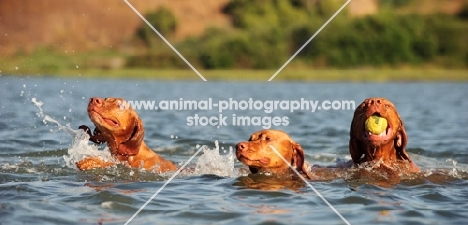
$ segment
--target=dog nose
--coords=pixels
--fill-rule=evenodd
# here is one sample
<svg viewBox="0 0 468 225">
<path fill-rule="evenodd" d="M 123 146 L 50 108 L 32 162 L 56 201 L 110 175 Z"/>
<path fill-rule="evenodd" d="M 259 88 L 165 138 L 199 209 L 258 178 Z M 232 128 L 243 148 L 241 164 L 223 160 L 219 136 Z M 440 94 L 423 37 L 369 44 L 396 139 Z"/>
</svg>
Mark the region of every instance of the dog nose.
<svg viewBox="0 0 468 225">
<path fill-rule="evenodd" d="M 245 143 L 241 142 L 242 143 L 238 143 L 236 146 L 236 149 L 239 150 L 243 150 L 247 148 L 247 145 Z"/>
<path fill-rule="evenodd" d="M 379 105 L 381 105 L 382 101 L 382 100 L 377 98 L 373 98 L 368 101 L 368 106 Z"/>
<path fill-rule="evenodd" d="M 95 104 L 97 106 L 101 106 L 103 103 L 104 102 L 103 99 L 96 97 L 92 98 L 90 98 L 90 104 Z"/>
</svg>

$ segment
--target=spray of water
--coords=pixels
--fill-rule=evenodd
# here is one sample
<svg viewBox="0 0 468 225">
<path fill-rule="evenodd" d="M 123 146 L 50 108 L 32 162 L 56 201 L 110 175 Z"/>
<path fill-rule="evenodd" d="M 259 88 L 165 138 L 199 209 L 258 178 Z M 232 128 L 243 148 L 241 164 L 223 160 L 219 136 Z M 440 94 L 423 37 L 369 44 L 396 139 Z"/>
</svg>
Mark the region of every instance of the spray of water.
<svg viewBox="0 0 468 225">
<path fill-rule="evenodd" d="M 89 157 L 98 157 L 103 160 L 118 163 L 106 146 L 102 151 L 95 145 L 89 142 L 89 136 L 87 133 L 80 129 L 75 130 L 68 125 L 64 126 L 56 120 L 45 114 L 42 108 L 43 102 L 39 101 L 35 98 L 30 99 L 34 105 L 38 107 L 39 111 L 36 115 L 41 118 L 44 124 L 53 123 L 58 127 L 58 130 L 64 130 L 72 136 L 72 141 L 67 153 L 69 154 L 63 156 L 66 166 L 70 168 L 76 168 L 75 163 Z M 234 169 L 235 158 L 231 146 L 228 153 L 224 155 L 220 154 L 219 142 L 215 141 L 215 148 L 213 149 L 204 146 L 203 153 L 197 160 L 193 175 L 211 174 L 228 177 L 234 177 L 237 175 Z M 130 171 L 131 174 L 134 171 Z"/>
<path fill-rule="evenodd" d="M 39 111 L 36 115 L 41 118 L 44 124 L 53 123 L 58 127 L 58 130 L 64 130 L 72 136 L 72 140 L 71 145 L 68 150 L 68 155 L 64 155 L 63 158 L 65 161 L 65 165 L 70 168 L 76 168 L 75 163 L 83 159 L 91 156 L 100 158 L 105 161 L 115 161 L 107 147 L 103 150 L 99 150 L 98 146 L 89 143 L 89 136 L 87 133 L 80 129 L 75 130 L 68 125 L 64 126 L 54 119 L 47 115 L 45 115 L 42 108 L 43 102 L 39 101 L 35 98 L 31 98 L 32 103 L 38 107 Z"/>
<path fill-rule="evenodd" d="M 447 159 L 446 162 L 452 162 L 453 168 L 452 166 L 452 170 L 448 173 L 452 176 L 455 177 L 459 177 L 457 170 L 457 163 L 459 163 L 455 160 L 451 159 Z"/>
<path fill-rule="evenodd" d="M 203 154 L 197 160 L 194 174 L 212 174 L 220 176 L 229 177 L 235 177 L 238 175 L 234 169 L 234 165 L 235 159 L 233 152 L 232 147 L 229 148 L 229 152 L 225 155 L 221 155 L 220 152 L 219 145 L 218 141 L 215 141 L 215 149 L 210 149 L 204 145 Z"/>
</svg>

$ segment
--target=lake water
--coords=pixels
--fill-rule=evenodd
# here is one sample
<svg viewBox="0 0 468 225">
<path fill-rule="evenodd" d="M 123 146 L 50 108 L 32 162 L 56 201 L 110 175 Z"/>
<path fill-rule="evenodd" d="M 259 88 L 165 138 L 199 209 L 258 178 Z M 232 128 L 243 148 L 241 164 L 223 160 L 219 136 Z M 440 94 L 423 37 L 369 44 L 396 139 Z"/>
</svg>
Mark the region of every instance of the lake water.
<svg viewBox="0 0 468 225">
<path fill-rule="evenodd" d="M 19 77 L 0 76 L 0 224 L 123 224 L 128 221 L 132 224 L 346 224 L 345 220 L 352 224 L 465 224 L 468 218 L 468 83 L 312 83 L 238 82 L 166 81 L 127 79 L 117 80 L 82 79 L 77 78 Z M 302 145 L 309 164 L 332 165 L 350 159 L 348 152 L 349 131 L 353 110 L 318 110 L 313 113 L 305 110 L 291 112 L 279 109 L 269 114 L 259 110 L 228 110 L 221 113 L 226 117 L 227 126 L 187 126 L 187 118 L 196 115 L 210 117 L 219 115 L 218 110 L 137 110 L 145 125 L 145 141 L 152 149 L 181 166 L 188 161 L 187 169 L 172 179 L 172 174 L 157 174 L 121 166 L 82 172 L 74 168 L 73 161 L 87 154 L 106 154 L 105 146 L 96 146 L 76 134 L 79 125 L 93 126 L 86 112 L 89 97 L 121 97 L 127 100 L 146 100 L 158 102 L 168 100 L 227 101 L 231 98 L 238 101 L 251 99 L 260 101 L 275 100 L 354 101 L 357 105 L 368 97 L 386 97 L 395 104 L 404 122 L 409 139 L 408 152 L 423 171 L 420 176 L 404 179 L 398 184 L 382 187 L 366 180 L 350 180 L 346 178 L 320 182 L 308 182 L 337 210 L 337 214 L 302 180 L 283 180 L 267 175 L 248 175 L 246 168 L 230 152 L 239 141 L 247 140 L 250 134 L 263 128 L 259 126 L 234 126 L 231 119 L 235 116 L 258 117 L 287 117 L 287 123 L 271 127 L 288 132 L 294 140 Z M 201 148 L 201 153 L 190 159 Z M 146 206 L 142 207 L 152 197 Z"/>
</svg>

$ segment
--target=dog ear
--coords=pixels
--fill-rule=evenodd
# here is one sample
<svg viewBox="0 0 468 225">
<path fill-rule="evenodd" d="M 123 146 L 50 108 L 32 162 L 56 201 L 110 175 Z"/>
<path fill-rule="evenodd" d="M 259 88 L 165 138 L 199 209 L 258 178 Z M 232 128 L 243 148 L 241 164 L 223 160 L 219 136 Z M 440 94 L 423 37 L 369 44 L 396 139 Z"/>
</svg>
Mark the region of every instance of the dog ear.
<svg viewBox="0 0 468 225">
<path fill-rule="evenodd" d="M 303 168 L 305 157 L 304 152 L 301 146 L 297 143 L 292 141 L 291 143 L 293 151 L 293 153 L 291 165 L 297 169 L 295 170 L 302 171 L 303 169 Z"/>
<path fill-rule="evenodd" d="M 401 121 L 401 125 L 399 130 L 394 141 L 394 143 L 395 149 L 397 153 L 397 157 L 400 159 L 403 159 L 408 161 L 410 165 L 410 171 L 415 172 L 419 172 L 420 170 L 418 166 L 412 161 L 409 155 L 406 151 L 405 149 L 408 141 L 408 139 L 404 125 Z"/>
<path fill-rule="evenodd" d="M 118 145 L 117 152 L 120 155 L 124 155 L 129 156 L 138 154 L 141 145 L 143 141 L 144 135 L 144 129 L 143 125 L 141 121 L 137 116 L 135 119 L 134 126 L 131 133 L 127 140 L 126 140 Z"/>
<path fill-rule="evenodd" d="M 408 141 L 408 139 L 404 125 L 402 121 L 399 129 L 394 140 L 394 144 L 397 155 L 398 158 L 407 160 L 410 162 L 412 161 L 407 153 L 405 149 Z"/>
<path fill-rule="evenodd" d="M 364 150 L 360 147 L 358 141 L 354 136 L 354 131 L 353 127 L 355 126 L 355 122 L 356 114 L 351 124 L 350 132 L 349 149 L 350 154 L 352 159 L 355 164 L 359 163 L 363 154 L 365 154 Z"/>
<path fill-rule="evenodd" d="M 363 150 L 363 149 L 358 142 L 358 140 L 354 137 L 351 136 L 350 139 L 349 144 L 349 148 L 350 154 L 354 164 L 360 163 L 363 155 L 365 155 L 365 153 Z"/>
</svg>

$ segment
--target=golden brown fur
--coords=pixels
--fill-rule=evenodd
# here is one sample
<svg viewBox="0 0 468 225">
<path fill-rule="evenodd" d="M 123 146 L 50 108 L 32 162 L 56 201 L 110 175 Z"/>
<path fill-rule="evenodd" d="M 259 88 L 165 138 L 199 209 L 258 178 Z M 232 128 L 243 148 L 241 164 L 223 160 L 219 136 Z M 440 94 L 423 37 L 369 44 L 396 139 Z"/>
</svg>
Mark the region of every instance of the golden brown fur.
<svg viewBox="0 0 468 225">
<path fill-rule="evenodd" d="M 138 168 L 142 167 L 148 170 L 153 169 L 158 172 L 164 172 L 178 169 L 173 163 L 165 159 L 150 149 L 143 140 L 144 136 L 144 128 L 141 120 L 135 111 L 130 107 L 125 107 L 123 99 L 119 98 L 91 98 L 87 109 L 89 117 L 96 127 L 92 135 L 88 126 L 80 126 L 80 129 L 84 129 L 90 136 L 90 140 L 96 143 L 107 143 L 112 155 L 115 156 L 118 161 L 123 162 L 131 167 Z M 81 170 L 86 170 L 98 167 L 101 168 L 112 166 L 113 163 L 104 161 L 96 157 L 91 157 L 83 160 L 77 163 L 77 167 Z"/>
<path fill-rule="evenodd" d="M 277 130 L 263 130 L 253 133 L 247 142 L 241 142 L 236 145 L 236 158 L 249 167 L 250 171 L 254 173 L 260 172 L 281 173 L 290 172 L 290 168 L 288 164 L 283 161 L 279 156 L 271 147 L 277 150 L 280 155 L 295 169 L 300 172 L 304 172 L 303 169 L 305 167 L 304 160 L 304 153 L 301 146 L 290 138 L 287 133 Z"/>
<path fill-rule="evenodd" d="M 364 162 L 373 162 L 380 163 L 382 168 L 393 170 L 397 170 L 400 172 L 419 172 L 419 169 L 410 158 L 405 149 L 408 139 L 404 125 L 394 105 L 388 100 L 384 98 L 369 98 L 360 104 L 355 111 L 350 130 L 350 135 L 349 148 L 352 159 L 355 164 L 360 164 Z M 381 136 L 372 134 L 365 130 L 365 122 L 371 115 L 378 115 L 384 118 L 388 121 L 388 126 L 385 135 Z"/>
</svg>

